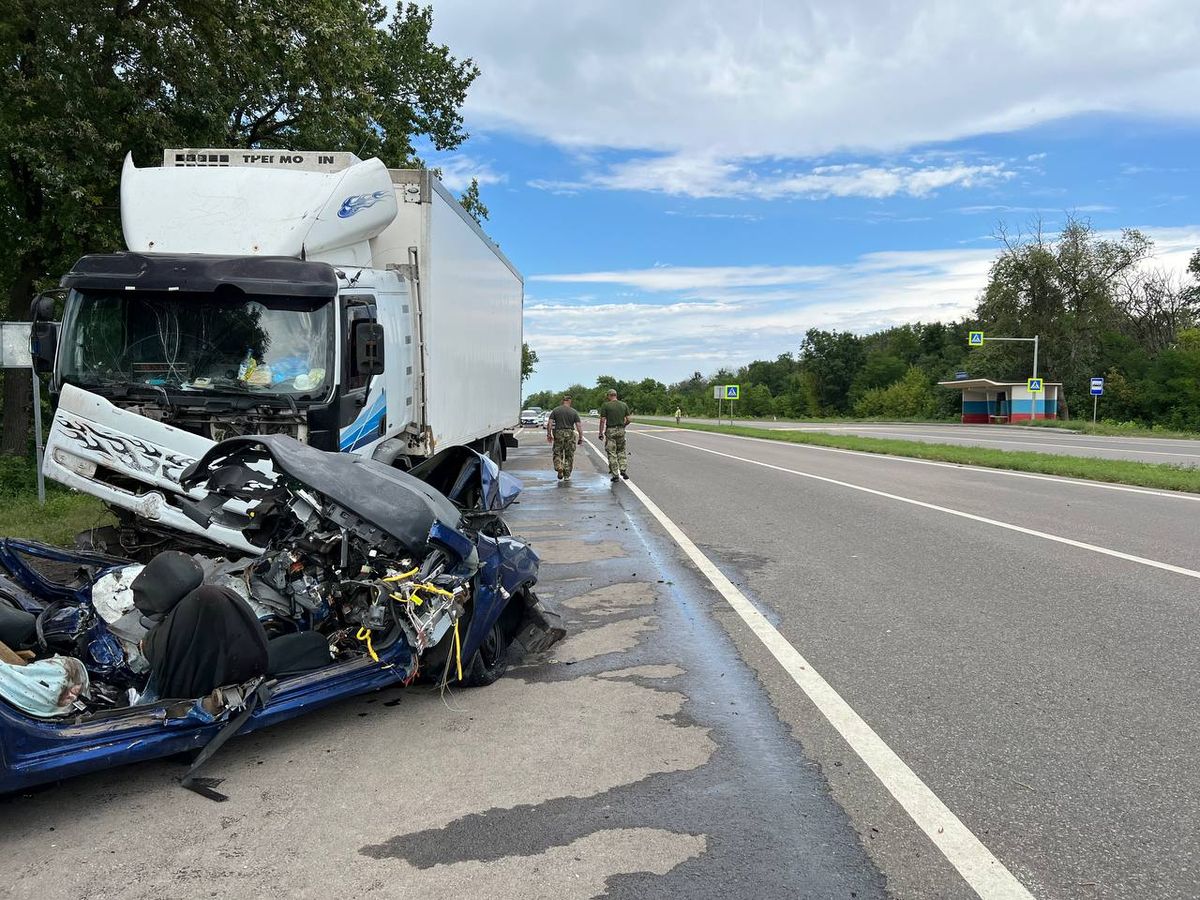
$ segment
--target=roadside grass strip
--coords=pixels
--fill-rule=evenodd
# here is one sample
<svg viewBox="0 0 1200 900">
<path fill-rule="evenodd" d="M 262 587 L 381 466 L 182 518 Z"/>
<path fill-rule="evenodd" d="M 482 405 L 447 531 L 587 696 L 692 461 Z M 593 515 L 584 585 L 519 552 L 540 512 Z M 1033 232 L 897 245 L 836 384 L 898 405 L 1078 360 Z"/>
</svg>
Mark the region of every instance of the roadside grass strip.
<svg viewBox="0 0 1200 900">
<path fill-rule="evenodd" d="M 788 431 L 750 427 L 681 423 L 669 427 L 674 428 L 885 455 L 1033 473 L 1174 491 L 1200 493 L 1200 469 L 1167 464 L 1063 455 L 1030 451 L 1012 451 L 969 446 L 807 431 Z M 659 422 L 647 421 L 641 424 L 659 425 Z"/>
<path fill-rule="evenodd" d="M 1085 420 L 1038 420 L 1025 423 L 1026 427 L 1034 427 L 1052 431 L 1054 430 L 1117 437 L 1183 440 L 1200 441 L 1200 433 L 1193 431 L 1174 430 L 1156 426 L 1147 427 L 1128 423 L 1115 423 L 1103 421 L 1094 424 Z"/>
<path fill-rule="evenodd" d="M 72 547 L 76 534 L 87 529 L 113 524 L 114 520 L 100 500 L 90 496 L 73 492 L 50 490 L 47 495 L 46 506 L 41 506 L 34 495 L 0 498 L 0 537 L 12 537 L 43 542 L 62 547 Z"/>
</svg>

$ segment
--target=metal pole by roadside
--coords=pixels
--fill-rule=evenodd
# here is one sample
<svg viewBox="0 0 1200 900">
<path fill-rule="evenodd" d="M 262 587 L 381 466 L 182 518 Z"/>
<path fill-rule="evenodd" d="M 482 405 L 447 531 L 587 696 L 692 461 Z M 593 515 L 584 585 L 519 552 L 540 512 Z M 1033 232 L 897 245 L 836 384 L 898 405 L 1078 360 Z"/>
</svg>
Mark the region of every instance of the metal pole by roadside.
<svg viewBox="0 0 1200 900">
<path fill-rule="evenodd" d="M 37 485 L 39 504 L 45 505 L 45 487 L 43 469 L 43 431 L 41 407 L 41 382 L 36 367 L 31 365 L 30 369 L 32 381 L 33 412 L 35 431 L 35 450 Z"/>
<path fill-rule="evenodd" d="M 1033 369 L 1032 378 L 1037 380 L 1038 374 L 1038 363 L 1039 341 L 1039 336 L 1035 335 L 1033 339 L 1034 346 L 1033 353 Z M 1031 422 L 1036 422 L 1036 409 L 1038 394 L 1034 392 L 1032 400 L 1032 405 Z"/>
</svg>

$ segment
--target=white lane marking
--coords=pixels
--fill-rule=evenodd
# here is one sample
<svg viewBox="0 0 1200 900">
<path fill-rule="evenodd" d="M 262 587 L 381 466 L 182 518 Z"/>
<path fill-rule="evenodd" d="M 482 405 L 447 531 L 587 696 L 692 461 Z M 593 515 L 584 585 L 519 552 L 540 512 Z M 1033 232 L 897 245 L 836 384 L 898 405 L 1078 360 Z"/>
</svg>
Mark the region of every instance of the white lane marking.
<svg viewBox="0 0 1200 900">
<path fill-rule="evenodd" d="M 801 477 L 807 478 L 904 503 L 1085 550 L 1185 576 L 1200 579 L 1200 571 L 1131 554 L 1006 522 L 836 479 L 734 455 L 642 432 L 641 436 L 695 450 Z"/>
<path fill-rule="evenodd" d="M 850 455 L 888 461 L 952 469 L 994 475 L 1049 481 L 1081 487 L 1141 494 L 1151 496 L 1200 502 L 1200 494 L 1177 491 L 1163 491 L 1126 485 L 1034 473 L 1021 472 L 1013 470 L 913 458 L 889 454 L 874 453 L 764 438 L 757 438 L 693 429 L 684 429 L 639 422 L 640 426 L 678 433 L 684 431 L 693 434 L 703 434 L 736 440 L 765 443 L 775 446 L 788 446 L 803 449 Z M 626 433 L 650 435 L 634 429 Z"/>
<path fill-rule="evenodd" d="M 988 849 L 782 635 L 632 480 L 624 482 L 728 603 L 804 693 L 914 821 L 983 900 L 1033 900 L 1033 896 Z M 602 461 L 606 459 L 589 440 L 588 445 Z"/>
<path fill-rule="evenodd" d="M 1056 447 L 1114 453 L 1136 453 L 1174 457 L 1196 460 L 1200 459 L 1200 450 L 1196 453 L 1182 453 L 1135 448 L 1090 446 L 1074 443 L 1046 441 L 1028 441 L 955 435 L 937 436 L 928 434 L 880 429 L 858 429 L 851 427 L 829 428 L 830 432 L 836 430 L 851 434 L 866 432 L 861 436 L 888 435 L 908 438 L 927 443 L 938 443 L 971 442 L 956 444 L 968 446 L 976 444 L 1008 444 L 1042 448 Z M 797 431 L 810 429 L 778 429 Z M 813 429 L 817 433 L 822 433 L 823 429 Z"/>
</svg>

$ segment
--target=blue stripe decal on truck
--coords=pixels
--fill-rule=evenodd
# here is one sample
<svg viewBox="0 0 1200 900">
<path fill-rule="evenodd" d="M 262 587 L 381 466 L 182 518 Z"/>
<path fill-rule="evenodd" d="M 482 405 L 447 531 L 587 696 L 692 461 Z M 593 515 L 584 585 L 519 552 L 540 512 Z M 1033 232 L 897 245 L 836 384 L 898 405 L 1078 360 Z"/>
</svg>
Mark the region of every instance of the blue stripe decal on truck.
<svg viewBox="0 0 1200 900">
<path fill-rule="evenodd" d="M 354 422 L 340 430 L 339 449 L 344 452 L 352 451 L 377 439 L 381 434 L 386 414 L 386 391 L 381 391 L 378 397 L 355 418 Z"/>
</svg>

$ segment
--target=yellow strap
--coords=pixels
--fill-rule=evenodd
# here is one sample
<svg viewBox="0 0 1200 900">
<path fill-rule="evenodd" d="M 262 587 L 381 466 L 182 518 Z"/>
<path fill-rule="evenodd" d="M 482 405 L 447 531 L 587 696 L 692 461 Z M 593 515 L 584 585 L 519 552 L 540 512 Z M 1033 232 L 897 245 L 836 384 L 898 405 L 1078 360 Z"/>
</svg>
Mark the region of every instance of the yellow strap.
<svg viewBox="0 0 1200 900">
<path fill-rule="evenodd" d="M 459 620 L 455 618 L 454 625 L 454 634 L 456 657 L 457 672 L 458 680 L 461 682 L 463 678 L 461 652 L 461 647 L 459 629 Z"/>
<path fill-rule="evenodd" d="M 406 597 L 393 591 L 390 596 L 395 600 L 399 602 L 406 602 L 410 601 L 415 605 L 420 606 L 423 601 L 415 592 L 408 597 Z"/>
<path fill-rule="evenodd" d="M 411 571 L 398 574 L 393 576 L 386 577 L 382 580 L 385 582 L 392 582 L 404 580 L 413 577 L 419 570 L 419 568 L 413 568 Z"/>
<path fill-rule="evenodd" d="M 368 652 L 373 661 L 379 662 L 379 658 L 372 646 L 371 633 L 370 629 L 361 626 L 356 637 L 361 641 L 365 641 Z"/>
</svg>

